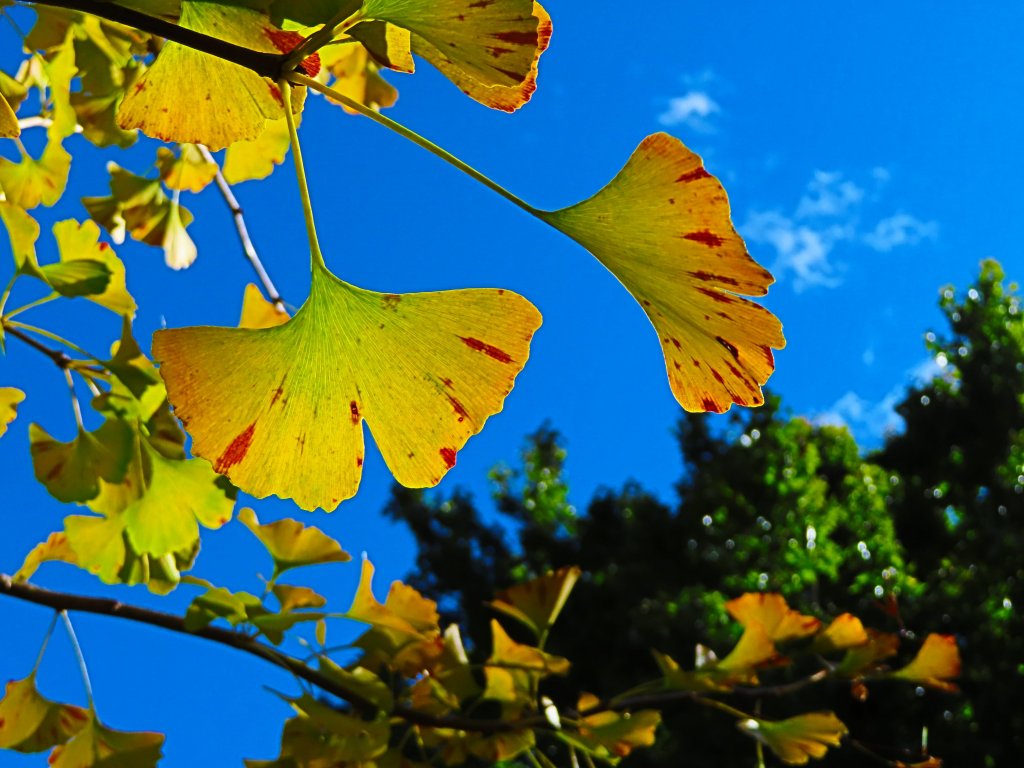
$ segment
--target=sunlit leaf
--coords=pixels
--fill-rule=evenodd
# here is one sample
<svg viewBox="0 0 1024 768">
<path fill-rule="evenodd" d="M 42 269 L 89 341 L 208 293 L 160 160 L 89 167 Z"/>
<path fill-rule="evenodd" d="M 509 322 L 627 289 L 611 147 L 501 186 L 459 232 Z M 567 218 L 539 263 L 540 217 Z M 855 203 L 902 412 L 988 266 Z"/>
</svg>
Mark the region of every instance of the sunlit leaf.
<svg viewBox="0 0 1024 768">
<path fill-rule="evenodd" d="M 17 407 L 25 398 L 24 392 L 15 388 L 7 387 L 0 387 L 0 438 L 6 433 L 9 424 L 13 422 L 17 415 Z"/>
<path fill-rule="evenodd" d="M 282 325 L 288 321 L 289 315 L 264 298 L 259 288 L 253 284 L 249 284 L 245 291 L 241 316 L 239 323 L 239 328 L 258 329 L 269 328 Z"/>
<path fill-rule="evenodd" d="M 116 484 L 123 480 L 135 446 L 131 429 L 126 423 L 116 420 L 109 420 L 93 433 L 80 428 L 73 442 L 65 443 L 57 441 L 38 425 L 32 424 L 29 429 L 30 448 L 35 476 L 57 500 L 64 503 L 85 502 L 96 497 L 100 491 L 100 479 Z"/>
<path fill-rule="evenodd" d="M 226 150 L 223 167 L 224 178 L 231 184 L 235 184 L 250 180 L 258 180 L 270 176 L 276 166 L 283 163 L 290 146 L 290 141 L 286 118 L 268 121 L 262 132 L 253 140 L 233 142 Z"/>
<path fill-rule="evenodd" d="M 651 710 L 642 710 L 637 712 L 626 713 L 616 712 L 604 712 L 587 716 L 580 719 L 579 732 L 573 735 L 573 741 L 577 741 L 590 753 L 603 759 L 617 760 L 630 754 L 634 748 L 652 746 L 655 742 L 655 734 L 661 718 L 659 712 Z M 594 708 L 600 703 L 596 696 L 588 693 L 582 693 L 576 708 L 582 713 Z"/>
<path fill-rule="evenodd" d="M 819 619 L 809 616 L 803 615 L 789 607 L 782 595 L 774 593 L 747 593 L 742 596 L 726 603 L 725 607 L 729 614 L 741 624 L 746 626 L 752 622 L 759 622 L 774 643 L 783 643 L 802 638 L 815 634 L 822 624 Z"/>
<path fill-rule="evenodd" d="M 37 690 L 34 673 L 23 680 L 7 682 L 4 698 L 0 702 L 0 749 L 9 749 L 23 753 L 39 752 L 64 743 L 82 729 L 88 719 L 87 710 L 74 706 L 54 703 L 44 698 Z"/>
<path fill-rule="evenodd" d="M 195 144 L 181 144 L 177 155 L 165 146 L 157 149 L 157 165 L 162 180 L 169 189 L 198 193 L 208 186 L 215 178 L 218 166 L 214 163 L 208 161 Z"/>
<path fill-rule="evenodd" d="M 274 562 L 274 577 L 290 569 L 305 566 L 336 562 L 348 562 L 352 558 L 335 540 L 325 534 L 318 528 L 306 526 L 292 519 L 286 519 L 266 524 L 260 524 L 253 510 L 245 508 L 238 513 L 238 518 L 261 542 L 269 552 Z"/>
<path fill-rule="evenodd" d="M 49 763 L 53 768 L 155 768 L 161 758 L 164 739 L 162 734 L 150 732 L 129 732 L 117 731 L 104 727 L 93 716 L 87 726 L 65 745 L 57 747 L 50 756 Z"/>
<path fill-rule="evenodd" d="M 16 583 L 24 583 L 30 579 L 44 562 L 64 562 L 77 566 L 77 561 L 64 532 L 56 532 L 50 534 L 46 541 L 39 544 L 29 552 L 18 571 L 14 574 L 13 579 Z"/>
<path fill-rule="evenodd" d="M 128 545 L 125 539 L 125 522 L 123 516 L 101 517 L 75 515 L 65 518 L 65 534 L 67 542 L 74 556 L 73 562 L 83 569 L 98 577 L 102 582 L 112 584 L 121 582 L 120 576 L 128 556 Z"/>
<path fill-rule="evenodd" d="M 960 676 L 961 662 L 955 636 L 949 635 L 929 634 L 914 659 L 904 667 L 889 674 L 891 677 L 954 693 L 959 688 L 949 680 Z"/>
<path fill-rule="evenodd" d="M 325 657 L 321 657 L 320 662 L 320 670 L 346 690 L 356 693 L 361 697 L 377 706 L 381 711 L 386 713 L 390 712 L 394 705 L 394 697 L 390 686 L 378 676 L 363 667 L 355 667 L 351 669 L 344 669 Z"/>
<path fill-rule="evenodd" d="M 219 150 L 237 141 L 257 139 L 268 121 L 284 117 L 282 96 L 273 82 L 244 67 L 168 40 L 153 64 L 126 95 L 118 114 L 119 125 L 124 129 L 136 128 L 150 136 L 170 142 L 205 144 L 212 150 Z M 290 51 L 302 38 L 275 28 L 266 16 L 252 9 L 196 0 L 183 3 L 179 23 L 184 27 L 258 52 L 277 53 Z M 300 111 L 305 89 L 298 89 L 294 101 L 295 111 Z"/>
<path fill-rule="evenodd" d="M 412 32 L 412 51 L 427 59 L 470 95 L 485 104 L 511 111 L 526 103 L 536 88 L 536 62 L 547 46 L 551 33 L 550 17 L 532 0 L 491 0 L 485 3 L 474 0 L 363 0 L 363 12 L 367 17 L 388 22 Z M 496 88 L 498 99 L 492 100 L 487 97 L 491 88 Z M 516 98 L 510 99 L 510 92 L 517 92 Z"/>
<path fill-rule="evenodd" d="M 829 747 L 839 747 L 843 737 L 848 731 L 845 725 L 831 712 L 817 712 L 800 715 L 781 721 L 773 721 L 754 719 L 745 720 L 738 723 L 741 730 L 766 745 L 787 765 L 804 765 L 812 758 L 819 759 L 825 756 Z"/>
<path fill-rule="evenodd" d="M 50 140 L 39 160 L 26 155 L 17 163 L 0 156 L 0 189 L 11 203 L 25 209 L 31 209 L 41 205 L 51 207 L 60 199 L 66 186 L 72 157 L 61 145 L 60 141 Z"/>
<path fill-rule="evenodd" d="M 755 671 L 765 667 L 777 666 L 784 661 L 776 649 L 767 631 L 759 622 L 751 621 L 746 626 L 743 634 L 737 644 L 727 656 L 719 661 L 708 664 L 702 671 L 712 675 L 719 681 L 727 684 L 744 683 L 754 683 L 757 679 Z"/>
<path fill-rule="evenodd" d="M 50 142 L 59 142 L 74 133 L 77 125 L 76 114 L 70 102 L 71 84 L 78 72 L 75 60 L 75 49 L 69 36 L 65 43 L 43 65 L 52 101 L 52 120 L 46 131 Z"/>
<path fill-rule="evenodd" d="M 531 629 L 538 638 L 544 636 L 557 619 L 566 601 L 581 573 L 579 567 L 566 567 L 529 581 L 515 585 L 499 593 L 495 600 L 490 603 L 492 607 L 516 619 Z"/>
<path fill-rule="evenodd" d="M 372 592 L 372 580 L 375 569 L 369 559 L 363 559 L 360 581 L 352 603 L 345 615 L 350 619 L 363 622 L 373 626 L 391 629 L 409 635 L 418 635 L 419 631 L 412 623 L 388 606 L 379 602 Z"/>
<path fill-rule="evenodd" d="M 233 626 L 250 621 L 254 617 L 264 615 L 268 613 L 261 600 L 254 595 L 244 592 L 234 593 L 226 589 L 215 587 L 194 599 L 187 609 L 184 621 L 186 629 L 193 632 L 204 628 L 218 618 L 225 619 Z"/>
<path fill-rule="evenodd" d="M 386 718 L 368 721 L 345 714 L 307 695 L 300 698 L 291 701 L 294 708 L 305 716 L 289 732 L 289 726 L 297 720 L 288 721 L 282 740 L 282 754 L 307 759 L 315 755 L 321 757 L 323 765 L 350 764 L 359 764 L 370 760 L 386 751 L 390 732 L 390 724 Z"/>
<path fill-rule="evenodd" d="M 373 109 L 379 109 L 392 106 L 397 102 L 398 92 L 379 75 L 379 66 L 364 45 L 351 43 L 331 46 L 321 50 L 321 57 L 324 70 L 334 77 L 334 82 L 330 84 L 333 89 L 352 99 Z M 401 30 L 393 25 L 376 22 L 371 22 L 380 28 L 404 32 L 407 46 L 410 33 L 406 30 Z M 351 114 L 355 112 L 343 103 L 342 108 Z M 384 46 L 384 56 L 388 55 L 386 42 Z M 411 51 L 408 51 L 409 60 L 411 64 Z"/>
<path fill-rule="evenodd" d="M 30 274 L 34 276 L 39 276 L 35 246 L 40 234 L 40 228 L 37 222 L 23 209 L 9 202 L 0 200 L 0 218 L 3 222 L 7 231 L 16 270 L 20 274 Z"/>
<path fill-rule="evenodd" d="M 399 482 L 410 487 L 434 486 L 455 464 L 457 452 L 501 406 L 528 356 L 531 337 L 540 323 L 540 315 L 528 301 L 508 291 L 488 289 L 397 295 L 361 290 L 316 267 L 310 297 L 294 318 L 279 327 L 260 330 L 192 328 L 157 331 L 152 345 L 176 412 L 193 438 L 193 453 L 207 458 L 244 491 L 260 499 L 272 494 L 295 500 L 302 509 L 334 509 L 357 491 L 364 458 L 362 421 L 367 421 L 387 464 Z"/>
<path fill-rule="evenodd" d="M 836 618 L 829 626 L 815 637 L 813 645 L 814 650 L 819 653 L 830 653 L 862 646 L 869 642 L 869 636 L 860 619 L 848 613 L 844 613 Z"/>
<path fill-rule="evenodd" d="M 326 598 L 307 587 L 287 585 L 275 583 L 272 588 L 273 593 L 279 602 L 280 612 L 285 613 L 299 609 L 308 608 L 318 608 L 326 605 Z"/>
<path fill-rule="evenodd" d="M 171 269 L 178 270 L 185 269 L 192 265 L 197 257 L 197 248 L 187 232 L 185 222 L 182 217 L 182 208 L 177 202 L 172 200 L 166 222 L 166 230 L 162 244 L 165 255 L 165 262 Z"/>
<path fill-rule="evenodd" d="M 727 197 L 719 181 L 704 170 L 701 159 L 677 140 L 663 133 L 646 138 L 620 173 L 605 188 L 586 201 L 558 211 L 538 213 L 545 220 L 583 245 L 622 282 L 644 309 L 656 329 L 665 356 L 670 384 L 675 397 L 686 410 L 723 412 L 733 404 L 762 405 L 761 387 L 774 369 L 773 349 L 785 346 L 780 322 L 770 312 L 738 295 L 763 296 L 774 278 L 749 257 L 743 242 L 731 224 Z"/>
<path fill-rule="evenodd" d="M 84 295 L 90 300 L 120 315 L 133 316 L 136 310 L 136 303 L 127 290 L 124 265 L 108 244 L 99 241 L 100 233 L 99 227 L 92 221 L 88 220 L 80 224 L 73 219 L 56 223 L 52 229 L 60 252 L 61 264 L 70 266 L 81 263 L 97 264 L 102 265 L 107 275 L 105 287 L 99 291 L 91 291 Z M 43 267 L 44 274 L 49 267 Z"/>
<path fill-rule="evenodd" d="M 705 669 L 694 671 L 684 670 L 674 658 L 657 651 L 651 651 L 663 675 L 662 683 L 663 687 L 673 690 L 687 690 L 704 692 L 717 691 L 728 691 L 731 687 L 728 676 L 721 680 L 713 673 L 713 669 Z"/>
<path fill-rule="evenodd" d="M 20 136 L 20 129 L 17 117 L 14 111 L 4 95 L 0 92 L 0 138 L 14 138 Z"/>
<path fill-rule="evenodd" d="M 482 697 L 510 703 L 525 703 L 531 700 L 533 690 L 536 680 L 549 675 L 568 675 L 570 665 L 567 659 L 546 653 L 537 648 L 513 641 L 497 621 L 491 620 L 493 648 L 485 668 L 486 687 Z"/>
</svg>

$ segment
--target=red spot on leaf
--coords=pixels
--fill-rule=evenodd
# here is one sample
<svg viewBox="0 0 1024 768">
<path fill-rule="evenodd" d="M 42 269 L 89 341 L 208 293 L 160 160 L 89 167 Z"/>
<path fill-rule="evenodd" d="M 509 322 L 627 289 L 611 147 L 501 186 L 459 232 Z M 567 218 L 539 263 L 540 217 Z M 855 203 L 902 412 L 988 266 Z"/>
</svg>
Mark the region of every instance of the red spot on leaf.
<svg viewBox="0 0 1024 768">
<path fill-rule="evenodd" d="M 763 355 L 770 369 L 774 369 L 775 363 L 773 353 L 771 348 L 767 346 L 761 346 L 762 355 Z"/>
<path fill-rule="evenodd" d="M 276 389 L 271 401 L 270 406 L 273 407 L 284 394 L 283 386 L 286 380 L 287 375 L 285 375 L 277 389 Z"/>
<path fill-rule="evenodd" d="M 704 397 L 701 404 L 705 410 L 710 412 L 719 413 L 723 412 L 723 409 L 720 409 L 717 403 L 713 399 L 709 397 Z"/>
<path fill-rule="evenodd" d="M 459 337 L 463 343 L 475 351 L 481 352 L 498 361 L 507 364 L 513 361 L 511 356 L 503 350 L 499 348 L 472 337 Z"/>
<path fill-rule="evenodd" d="M 711 175 L 702 166 L 692 171 L 683 174 L 676 179 L 677 183 L 688 183 L 706 178 L 711 178 Z"/>
<path fill-rule="evenodd" d="M 351 422 L 352 420 L 353 425 L 358 425 L 360 421 L 361 417 L 359 407 L 356 401 L 351 401 L 350 406 Z"/>
<path fill-rule="evenodd" d="M 395 294 L 383 294 L 382 299 L 385 309 L 396 311 L 398 306 L 402 299 L 401 295 Z"/>
<path fill-rule="evenodd" d="M 739 284 L 736 279 L 722 275 L 705 271 L 697 271 L 688 273 L 697 280 L 708 281 L 721 283 L 732 286 L 738 286 Z"/>
<path fill-rule="evenodd" d="M 697 291 L 707 296 L 716 302 L 729 304 L 733 303 L 733 299 L 729 296 L 717 290 L 700 287 L 698 287 Z"/>
<path fill-rule="evenodd" d="M 690 240 L 704 245 L 710 248 L 715 248 L 720 246 L 726 241 L 709 230 L 706 229 L 688 233 L 681 236 L 684 239 Z"/>
<path fill-rule="evenodd" d="M 440 449 L 439 453 L 445 463 L 447 468 L 450 469 L 455 466 L 456 460 L 456 449 L 447 447 Z"/>
<path fill-rule="evenodd" d="M 493 37 L 507 43 L 515 45 L 526 46 L 532 47 L 537 45 L 538 39 L 538 31 L 508 31 L 495 33 Z"/>
<path fill-rule="evenodd" d="M 722 337 L 716 335 L 715 340 L 727 350 L 735 359 L 739 360 L 739 353 L 737 347 Z"/>
<path fill-rule="evenodd" d="M 279 89 L 276 85 L 272 83 L 268 83 L 268 87 L 271 95 L 274 100 L 278 104 L 283 107 L 283 99 L 281 93 Z"/>
<path fill-rule="evenodd" d="M 459 416 L 458 421 L 461 422 L 470 415 L 469 414 L 459 400 L 450 395 L 446 395 L 454 411 Z"/>
<path fill-rule="evenodd" d="M 240 463 L 245 458 L 252 443 L 256 425 L 254 421 L 240 434 L 230 444 L 214 465 L 214 470 L 219 474 L 224 474 L 232 467 Z"/>
<path fill-rule="evenodd" d="M 709 368 L 713 376 L 716 380 L 720 384 L 724 385 L 724 379 L 721 375 L 717 370 L 713 368 Z"/>
<path fill-rule="evenodd" d="M 282 53 L 289 53 L 304 42 L 306 38 L 297 32 L 281 30 L 275 28 L 263 27 L 264 33 L 273 45 Z M 321 62 L 318 52 L 306 57 L 299 66 L 309 77 L 314 77 L 319 73 Z"/>
<path fill-rule="evenodd" d="M 357 456 L 356 460 L 356 464 L 357 468 L 361 468 L 363 465 L 364 461 L 363 457 L 359 456 Z"/>
<path fill-rule="evenodd" d="M 443 385 L 450 388 L 452 387 L 452 380 L 449 378 L 443 378 L 442 381 Z"/>
</svg>

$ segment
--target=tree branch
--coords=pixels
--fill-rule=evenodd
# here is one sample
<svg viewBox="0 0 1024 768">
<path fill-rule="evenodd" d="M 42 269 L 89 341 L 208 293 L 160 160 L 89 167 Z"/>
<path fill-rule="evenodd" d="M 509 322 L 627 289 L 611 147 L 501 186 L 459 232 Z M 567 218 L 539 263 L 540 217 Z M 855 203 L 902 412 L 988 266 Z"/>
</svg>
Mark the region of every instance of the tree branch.
<svg viewBox="0 0 1024 768">
<path fill-rule="evenodd" d="M 288 54 L 276 54 L 254 51 L 183 27 L 175 23 L 103 0 L 25 0 L 34 5 L 57 7 L 86 13 L 144 31 L 237 64 L 275 81 L 282 76 L 285 63 L 288 59 Z"/>
<path fill-rule="evenodd" d="M 269 300 L 282 312 L 286 311 L 283 300 L 262 263 L 249 234 L 244 216 L 244 212 L 231 187 L 224 176 L 220 165 L 206 146 L 202 145 L 197 145 L 200 152 L 205 160 L 216 167 L 215 182 L 222 196 L 229 208 L 235 223 L 245 256 L 256 273 Z"/>
<path fill-rule="evenodd" d="M 12 326 L 4 322 L 2 326 L 4 334 L 14 337 L 48 357 L 61 369 L 66 370 L 71 366 L 74 361 L 63 352 L 49 348 L 27 334 Z"/>
</svg>

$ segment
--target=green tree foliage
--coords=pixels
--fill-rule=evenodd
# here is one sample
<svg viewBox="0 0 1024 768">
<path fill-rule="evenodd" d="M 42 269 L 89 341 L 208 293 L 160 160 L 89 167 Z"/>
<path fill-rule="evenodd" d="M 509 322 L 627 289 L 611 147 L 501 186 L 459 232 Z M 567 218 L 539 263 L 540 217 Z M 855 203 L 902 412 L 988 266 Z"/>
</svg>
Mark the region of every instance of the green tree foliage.
<svg viewBox="0 0 1024 768">
<path fill-rule="evenodd" d="M 418 567 L 409 582 L 440 598 L 479 643 L 485 624 L 482 594 L 554 567 L 579 563 L 584 574 L 551 647 L 575 660 L 573 675 L 598 678 L 613 689 L 645 668 L 644 648 L 679 649 L 735 637 L 721 609 L 726 599 L 745 591 L 779 591 L 802 610 L 833 615 L 848 607 L 904 633 L 955 632 L 966 650 L 970 666 L 961 697 L 929 700 L 894 690 L 859 701 L 840 685 L 828 701 L 848 724 L 855 722 L 870 743 L 896 746 L 916 743 L 927 726 L 931 745 L 954 765 L 1010 765 L 1024 744 L 1020 675 L 1024 648 L 1020 622 L 1021 578 L 1024 394 L 1024 326 L 1015 285 L 1005 285 L 999 264 L 985 261 L 977 281 L 962 294 L 943 288 L 940 305 L 949 325 L 946 334 L 927 333 L 926 344 L 938 371 L 932 379 L 911 389 L 897 409 L 907 426 L 867 456 L 845 428 L 817 425 L 785 413 L 776 397 L 760 410 L 731 418 L 725 426 L 700 415 L 686 415 L 677 428 L 684 467 L 675 506 L 654 497 L 636 484 L 598 494 L 579 516 L 569 504 L 563 441 L 549 426 L 530 436 L 518 469 L 499 468 L 492 473 L 498 520 L 483 514 L 470 496 L 457 491 L 448 499 L 397 488 L 386 513 L 409 524 L 419 544 Z M 708 765 L 743 759 L 722 723 L 691 707 L 666 715 L 668 738 L 629 761 L 638 766 Z M 860 765 L 863 756 L 835 753 L 835 764 Z M 816 690 L 801 702 L 808 705 L 824 701 Z"/>
</svg>

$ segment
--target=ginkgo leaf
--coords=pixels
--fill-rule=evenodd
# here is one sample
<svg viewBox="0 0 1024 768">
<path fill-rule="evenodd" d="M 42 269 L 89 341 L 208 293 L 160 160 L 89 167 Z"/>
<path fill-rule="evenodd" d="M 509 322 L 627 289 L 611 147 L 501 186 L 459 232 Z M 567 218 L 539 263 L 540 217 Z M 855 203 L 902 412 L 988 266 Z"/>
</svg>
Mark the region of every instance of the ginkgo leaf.
<svg viewBox="0 0 1024 768">
<path fill-rule="evenodd" d="M 836 676 L 840 677 L 855 678 L 877 666 L 882 661 L 895 655 L 898 651 L 900 644 L 899 636 L 893 633 L 884 633 L 871 630 L 867 630 L 868 640 L 866 644 L 850 648 L 833 671 Z"/>
<path fill-rule="evenodd" d="M 351 561 L 351 556 L 341 548 L 340 544 L 317 528 L 304 525 L 292 519 L 287 519 L 265 524 L 260 524 L 253 510 L 249 508 L 242 508 L 237 517 L 260 541 L 269 552 L 274 562 L 274 577 L 290 569 L 305 566 L 329 563 L 341 563 Z"/>
<path fill-rule="evenodd" d="M 0 387 L 0 438 L 6 433 L 9 424 L 13 422 L 17 415 L 17 407 L 25 398 L 25 393 L 18 389 L 9 387 Z"/>
<path fill-rule="evenodd" d="M 727 656 L 702 671 L 708 671 L 721 678 L 721 673 L 727 673 L 724 677 L 727 682 L 756 682 L 755 670 L 768 666 L 776 666 L 784 660 L 778 653 L 766 629 L 759 622 L 751 621 L 746 626 L 743 634 L 737 644 Z"/>
<path fill-rule="evenodd" d="M 215 178 L 218 166 L 207 160 L 196 144 L 180 144 L 178 155 L 165 146 L 157 149 L 157 165 L 162 180 L 169 189 L 198 193 L 207 187 Z"/>
<path fill-rule="evenodd" d="M 818 653 L 830 653 L 862 646 L 869 642 L 869 636 L 860 619 L 849 613 L 844 613 L 831 622 L 829 626 L 815 637 L 812 647 Z"/>
<path fill-rule="evenodd" d="M 75 706 L 58 704 L 45 699 L 37 690 L 34 673 L 22 680 L 8 682 L 0 706 L 0 749 L 8 749 L 25 753 L 39 752 L 66 742 L 84 727 L 89 718 L 86 710 Z"/>
<path fill-rule="evenodd" d="M 391 711 L 394 705 L 394 697 L 391 687 L 378 676 L 365 668 L 357 666 L 351 669 L 345 669 L 337 665 L 326 656 L 322 656 L 319 661 L 320 669 L 326 676 L 335 680 L 344 688 L 357 694 L 366 700 L 374 704 L 382 711 L 386 713 Z"/>
<path fill-rule="evenodd" d="M 77 54 L 69 38 L 43 66 L 52 100 L 52 120 L 47 129 L 47 134 L 50 141 L 58 142 L 74 133 L 77 125 L 77 117 L 70 100 L 72 81 L 79 72 L 75 60 Z"/>
<path fill-rule="evenodd" d="M 226 619 L 232 626 L 248 622 L 254 617 L 268 614 L 259 597 L 246 592 L 235 593 L 223 588 L 214 587 L 194 599 L 187 609 L 184 621 L 185 628 L 191 633 L 204 628 L 218 618 Z"/>
<path fill-rule="evenodd" d="M 347 31 L 347 35 L 359 41 L 371 57 L 382 67 L 405 73 L 413 73 L 415 69 L 415 62 L 412 52 L 412 38 L 409 30 L 386 22 L 371 21 L 359 23 Z M 322 63 L 327 66 L 325 54 L 330 52 L 326 49 L 321 51 Z"/>
<path fill-rule="evenodd" d="M 25 209 L 31 209 L 41 205 L 51 207 L 60 199 L 66 186 L 71 163 L 71 156 L 57 140 L 50 140 L 39 160 L 25 154 L 17 164 L 5 158 L 0 158 L 0 189 L 10 203 Z"/>
<path fill-rule="evenodd" d="M 485 667 L 486 685 L 483 697 L 504 702 L 525 704 L 531 700 L 535 681 L 549 675 L 568 675 L 570 665 L 567 659 L 546 653 L 535 647 L 514 642 L 508 635 L 497 620 L 491 620 L 493 649 Z"/>
<path fill-rule="evenodd" d="M 529 581 L 515 585 L 499 593 L 491 603 L 492 607 L 514 618 L 530 628 L 538 638 L 543 637 L 555 622 L 581 573 L 579 567 L 566 567 Z"/>
<path fill-rule="evenodd" d="M 665 356 L 670 385 L 677 400 L 686 410 L 724 412 L 733 404 L 760 405 L 764 399 L 760 389 L 775 368 L 772 351 L 785 345 L 780 321 L 762 307 L 737 295 L 763 296 L 774 278 L 749 257 L 743 242 L 731 224 L 727 197 L 720 183 L 704 169 L 701 159 L 677 140 L 663 133 L 646 138 L 620 173 L 592 198 L 566 209 L 536 214 L 584 246 L 622 282 L 643 308 L 657 331 Z"/>
<path fill-rule="evenodd" d="M 62 562 L 77 565 L 75 554 L 70 546 L 65 532 L 55 532 L 50 534 L 46 541 L 39 544 L 29 552 L 18 571 L 14 574 L 13 579 L 16 583 L 24 583 L 30 579 L 44 562 Z"/>
<path fill-rule="evenodd" d="M 526 103 L 536 88 L 536 63 L 548 44 L 551 33 L 550 17 L 532 0 L 423 0 L 364 0 L 362 10 L 367 18 L 388 22 L 412 32 L 412 51 L 427 59 L 468 94 L 486 105 L 511 111 Z M 491 89 L 495 89 L 498 99 L 489 99 Z"/>
<path fill-rule="evenodd" d="M 959 688 L 949 680 L 960 676 L 961 662 L 955 636 L 949 635 L 929 634 L 913 660 L 903 668 L 890 673 L 890 677 L 907 681 L 949 692 L 956 692 Z"/>
<path fill-rule="evenodd" d="M 800 715 L 780 721 L 774 721 L 751 719 L 741 721 L 737 724 L 741 730 L 766 745 L 787 765 L 803 765 L 808 763 L 810 758 L 820 759 L 825 756 L 829 747 L 839 747 L 843 738 L 848 732 L 846 726 L 831 712 L 814 712 Z"/>
<path fill-rule="evenodd" d="M 87 724 L 71 741 L 54 749 L 49 758 L 50 768 L 156 768 L 161 757 L 164 738 L 162 734 L 150 732 L 126 732 L 109 729 L 92 716 Z"/>
<path fill-rule="evenodd" d="M 283 99 L 275 83 L 242 66 L 169 40 L 153 64 L 126 95 L 118 113 L 118 123 L 124 129 L 137 128 L 147 135 L 170 142 L 204 144 L 215 151 L 241 140 L 257 139 L 269 120 L 284 118 Z M 186 0 L 182 5 L 179 23 L 183 27 L 259 52 L 279 53 L 291 51 L 303 38 L 274 27 L 266 16 L 253 9 L 197 0 Z M 293 99 L 294 111 L 300 112 L 305 90 L 300 88 Z M 310 63 L 306 74 L 315 75 L 317 66 Z"/>
<path fill-rule="evenodd" d="M 289 315 L 274 304 L 266 300 L 257 286 L 253 284 L 248 284 L 245 291 L 239 327 L 255 330 L 274 327 L 285 324 L 289 319 Z"/>
<path fill-rule="evenodd" d="M 659 712 L 652 710 L 642 710 L 637 712 L 624 713 L 618 712 L 604 712 L 587 716 L 580 719 L 579 732 L 571 738 L 571 742 L 577 742 L 590 753 L 603 759 L 616 760 L 627 756 L 637 747 L 652 746 L 655 742 L 655 732 L 661 720 Z M 577 708 L 582 714 L 592 709 L 600 703 L 597 697 L 589 693 L 583 693 L 578 700 Z"/>
<path fill-rule="evenodd" d="M 729 614 L 741 624 L 746 626 L 752 622 L 758 622 L 765 630 L 770 640 L 776 643 L 784 643 L 816 634 L 822 623 L 817 618 L 803 615 L 789 607 L 782 595 L 775 593 L 747 593 L 742 596 L 727 602 L 725 606 Z"/>
<path fill-rule="evenodd" d="M 392 106 L 397 102 L 398 93 L 378 73 L 378 65 L 372 60 L 368 51 L 363 45 L 357 44 L 335 45 L 321 52 L 323 66 L 335 79 L 331 87 L 345 96 L 374 109 L 379 109 Z M 355 114 L 354 110 L 342 103 L 342 108 L 350 114 Z"/>
<path fill-rule="evenodd" d="M 326 598 L 307 587 L 281 584 L 275 583 L 272 588 L 273 593 L 279 602 L 280 612 L 285 613 L 299 609 L 323 607 L 326 603 Z"/>
<path fill-rule="evenodd" d="M 270 176 L 276 166 L 283 163 L 290 147 L 289 133 L 286 119 L 269 120 L 261 133 L 254 139 L 234 142 L 227 148 L 223 166 L 224 177 L 231 185 L 250 180 L 258 180 Z"/>
<path fill-rule="evenodd" d="M 366 721 L 341 712 L 305 694 L 302 698 L 288 700 L 301 716 L 286 721 L 281 738 L 280 759 L 268 763 L 247 760 L 245 765 L 255 768 L 259 766 L 309 766 L 374 765 L 373 759 L 386 751 L 391 730 L 389 722 L 385 719 Z"/>
<path fill-rule="evenodd" d="M 415 636 L 419 634 L 419 629 L 404 617 L 390 607 L 380 603 L 374 595 L 372 589 L 372 581 L 375 569 L 369 559 L 363 559 L 362 564 L 361 575 L 358 587 L 352 603 L 346 614 L 347 618 L 369 624 L 375 627 L 395 630 L 401 633 Z"/>
<path fill-rule="evenodd" d="M 135 444 L 130 426 L 119 420 L 108 420 L 97 430 L 89 433 L 80 427 L 74 440 L 68 443 L 58 442 L 36 423 L 29 427 L 30 448 L 35 476 L 57 500 L 64 503 L 85 502 L 96 497 L 100 491 L 100 479 L 116 484 L 124 478 Z"/>
<path fill-rule="evenodd" d="M 0 138 L 15 138 L 20 136 L 20 128 L 17 117 L 14 111 L 4 95 L 0 92 Z"/>
<path fill-rule="evenodd" d="M 42 265 L 38 271 L 40 276 L 54 291 L 67 298 L 81 297 L 104 293 L 110 281 L 110 272 L 102 262 L 81 260 L 72 262 Z"/>
<path fill-rule="evenodd" d="M 529 343 L 542 318 L 534 307 L 519 295 L 498 288 L 398 295 L 365 291 L 340 281 L 319 264 L 314 270 L 310 299 L 289 322 L 272 329 L 191 328 L 157 331 L 152 345 L 176 412 L 193 439 L 193 453 L 208 458 L 242 490 L 260 499 L 272 494 L 293 499 L 302 509 L 334 509 L 357 491 L 364 457 L 362 421 L 366 419 L 386 462 L 399 483 L 411 487 L 434 486 L 455 465 L 457 451 L 498 411 L 529 355 Z"/>
<path fill-rule="evenodd" d="M 162 244 L 165 255 L 165 264 L 175 270 L 185 269 L 193 264 L 197 257 L 197 248 L 186 230 L 186 225 L 182 217 L 181 207 L 176 200 L 172 200 L 166 221 L 166 228 Z"/>
<path fill-rule="evenodd" d="M 68 546 L 74 555 L 73 562 L 80 567 L 96 576 L 105 583 L 118 583 L 120 574 L 127 560 L 127 545 L 124 534 L 125 524 L 123 516 L 99 517 L 80 515 L 65 517 L 65 535 Z"/>
<path fill-rule="evenodd" d="M 715 691 L 727 691 L 731 688 L 728 678 L 720 680 L 713 673 L 713 668 L 706 668 L 702 670 L 692 671 L 684 670 L 674 658 L 655 650 L 652 654 L 662 673 L 663 677 L 661 682 L 662 686 L 671 690 L 685 690 L 706 692 Z"/>
<path fill-rule="evenodd" d="M 16 270 L 20 274 L 30 274 L 38 277 L 38 267 L 35 250 L 35 246 L 40 234 L 40 228 L 37 222 L 23 209 L 9 202 L 0 200 L 0 218 L 3 222 L 8 234 Z"/>
<path fill-rule="evenodd" d="M 84 262 L 103 265 L 107 276 L 105 287 L 99 291 L 94 291 L 84 294 L 89 300 L 123 316 L 133 316 L 137 307 L 133 298 L 127 290 L 125 268 L 123 263 L 108 244 L 99 241 L 100 233 L 99 227 L 92 221 L 88 220 L 80 224 L 73 219 L 56 223 L 52 229 L 60 252 L 61 264 L 72 265 Z"/>
</svg>

